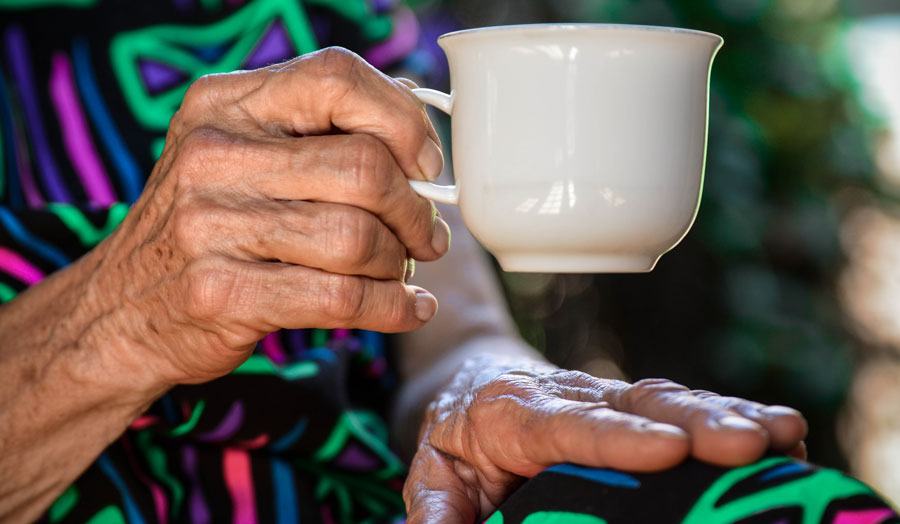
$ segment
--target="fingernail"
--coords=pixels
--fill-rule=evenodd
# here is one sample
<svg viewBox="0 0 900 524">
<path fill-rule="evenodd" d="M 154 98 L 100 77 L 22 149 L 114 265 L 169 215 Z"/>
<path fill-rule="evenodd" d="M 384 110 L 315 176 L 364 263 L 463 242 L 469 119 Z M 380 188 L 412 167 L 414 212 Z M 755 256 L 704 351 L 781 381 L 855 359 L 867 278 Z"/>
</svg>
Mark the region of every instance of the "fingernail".
<svg viewBox="0 0 900 524">
<path fill-rule="evenodd" d="M 429 321 L 435 314 L 438 307 L 438 303 L 435 297 L 427 291 L 421 288 L 415 288 L 416 301 L 415 308 L 415 312 L 418 319 L 423 322 Z"/>
<path fill-rule="evenodd" d="M 745 431 L 749 430 L 756 431 L 761 431 L 761 426 L 750 420 L 742 417 L 734 416 L 725 416 L 716 421 L 719 426 L 729 429 Z"/>
<path fill-rule="evenodd" d="M 449 251 L 451 242 L 451 232 L 448 224 L 442 218 L 436 218 L 434 222 L 434 227 L 432 241 L 432 248 L 440 255 L 442 255 Z"/>
<path fill-rule="evenodd" d="M 404 278 L 404 283 L 408 283 L 413 276 L 415 271 L 415 260 L 412 258 L 407 259 L 407 260 Z"/>
<path fill-rule="evenodd" d="M 782 416 L 802 416 L 800 412 L 792 408 L 785 406 L 781 406 L 776 405 L 772 406 L 768 406 L 760 410 L 760 413 L 768 418 L 772 418 Z"/>
<path fill-rule="evenodd" d="M 428 180 L 436 180 L 440 175 L 443 168 L 443 155 L 440 146 L 433 141 L 430 137 L 426 137 L 417 159 L 418 166 L 424 177 Z"/>
<path fill-rule="evenodd" d="M 686 432 L 677 426 L 661 423 L 650 423 L 645 426 L 646 430 L 657 434 L 663 437 L 676 438 L 682 438 L 686 437 Z"/>
</svg>

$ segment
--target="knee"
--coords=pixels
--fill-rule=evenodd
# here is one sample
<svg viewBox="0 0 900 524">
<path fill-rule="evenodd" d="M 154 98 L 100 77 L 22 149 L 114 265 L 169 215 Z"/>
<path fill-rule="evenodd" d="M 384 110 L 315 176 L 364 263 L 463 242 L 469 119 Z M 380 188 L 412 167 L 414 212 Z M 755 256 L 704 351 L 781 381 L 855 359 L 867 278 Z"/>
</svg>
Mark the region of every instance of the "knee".
<svg viewBox="0 0 900 524">
<path fill-rule="evenodd" d="M 768 457 L 760 461 L 740 468 L 728 469 L 690 460 L 668 471 L 648 474 L 638 474 L 564 464 L 549 468 L 526 483 L 510 497 L 490 520 L 489 524 L 572 524 L 665 523 L 699 524 L 736 523 L 746 524 L 820 522 L 886 523 L 898 517 L 894 510 L 866 485 L 839 472 L 783 457 Z"/>
</svg>

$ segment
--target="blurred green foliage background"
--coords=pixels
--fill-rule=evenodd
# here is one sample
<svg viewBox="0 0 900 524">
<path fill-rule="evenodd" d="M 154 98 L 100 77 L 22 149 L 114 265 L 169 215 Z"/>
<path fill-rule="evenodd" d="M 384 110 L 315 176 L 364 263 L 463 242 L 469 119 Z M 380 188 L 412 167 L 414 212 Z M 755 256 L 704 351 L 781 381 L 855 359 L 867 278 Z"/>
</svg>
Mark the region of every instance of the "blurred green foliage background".
<svg viewBox="0 0 900 524">
<path fill-rule="evenodd" d="M 837 445 L 835 425 L 857 362 L 867 349 L 849 328 L 836 294 L 836 282 L 845 261 L 838 235 L 842 217 L 861 202 L 897 199 L 876 184 L 872 149 L 882 124 L 859 104 L 840 39 L 857 16 L 890 10 L 892 6 L 828 0 L 435 0 L 414 2 L 427 40 L 451 29 L 530 22 L 605 22 L 679 26 L 722 34 L 726 42 L 713 67 L 706 185 L 698 219 L 684 242 L 662 258 L 655 271 L 646 275 L 503 275 L 510 301 L 523 335 L 561 366 L 632 379 L 663 376 L 693 387 L 796 407 L 806 413 L 812 429 L 808 442 L 811 461 L 846 469 L 847 464 Z M 446 65 L 428 82 L 435 88 L 446 82 Z M 433 59 L 443 60 L 438 49 Z"/>
</svg>

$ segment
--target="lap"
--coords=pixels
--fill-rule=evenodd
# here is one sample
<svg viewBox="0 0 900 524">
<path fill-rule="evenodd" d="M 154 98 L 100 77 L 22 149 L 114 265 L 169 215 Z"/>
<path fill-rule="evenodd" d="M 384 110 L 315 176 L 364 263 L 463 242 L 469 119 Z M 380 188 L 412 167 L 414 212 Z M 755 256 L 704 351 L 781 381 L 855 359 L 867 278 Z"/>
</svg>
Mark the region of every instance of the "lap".
<svg viewBox="0 0 900 524">
<path fill-rule="evenodd" d="M 485 524 L 618 524 L 622 523 L 743 524 L 877 524 L 900 523 L 897 513 L 868 486 L 837 471 L 782 457 L 768 457 L 756 463 L 736 469 L 721 468 L 691 460 L 669 471 L 649 474 L 634 474 L 562 464 L 551 468 L 526 482 Z"/>
</svg>

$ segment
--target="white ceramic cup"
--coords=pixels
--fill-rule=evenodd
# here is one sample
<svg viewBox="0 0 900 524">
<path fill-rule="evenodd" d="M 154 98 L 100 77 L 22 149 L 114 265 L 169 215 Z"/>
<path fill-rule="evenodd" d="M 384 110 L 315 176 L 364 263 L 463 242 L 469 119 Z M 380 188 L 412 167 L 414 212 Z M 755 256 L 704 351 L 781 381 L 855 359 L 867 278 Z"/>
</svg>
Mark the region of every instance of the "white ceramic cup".
<svg viewBox="0 0 900 524">
<path fill-rule="evenodd" d="M 449 58 L 451 95 L 428 89 L 413 90 L 420 99 L 451 115 L 452 147 L 455 186 L 439 186 L 426 182 L 411 182 L 416 192 L 432 200 L 459 205 L 466 227 L 507 271 L 542 272 L 646 272 L 652 270 L 660 256 L 675 246 L 690 229 L 698 209 L 703 180 L 706 145 L 709 79 L 712 60 L 724 41 L 718 35 L 690 30 L 658 27 L 584 24 L 548 25 L 543 24 L 472 29 L 442 35 L 437 41 Z"/>
</svg>

